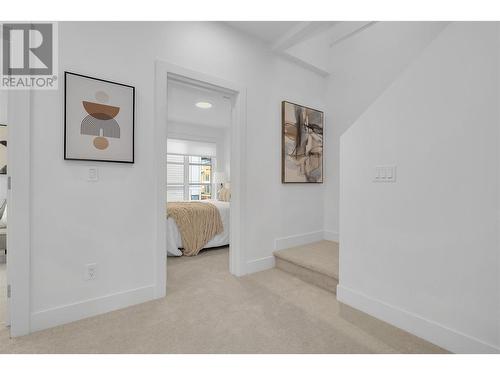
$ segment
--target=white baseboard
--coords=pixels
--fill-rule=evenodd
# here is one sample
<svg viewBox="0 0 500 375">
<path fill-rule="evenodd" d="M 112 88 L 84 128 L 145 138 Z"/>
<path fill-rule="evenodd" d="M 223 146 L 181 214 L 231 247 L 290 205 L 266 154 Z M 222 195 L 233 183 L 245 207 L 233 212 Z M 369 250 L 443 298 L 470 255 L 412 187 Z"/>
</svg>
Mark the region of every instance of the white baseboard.
<svg viewBox="0 0 500 375">
<path fill-rule="evenodd" d="M 108 312 L 155 299 L 155 285 L 148 286 L 117 293 L 62 306 L 60 306 L 42 311 L 38 311 L 31 314 L 31 332 L 37 331 L 68 323 Z"/>
<path fill-rule="evenodd" d="M 464 334 L 447 327 L 391 305 L 377 299 L 370 297 L 339 284 L 337 287 L 337 298 L 339 301 L 375 317 L 437 345 L 454 353 L 500 353 L 500 348 Z"/>
<path fill-rule="evenodd" d="M 315 242 L 320 241 L 324 238 L 324 231 L 317 231 L 280 238 L 275 239 L 275 250 L 279 250 L 302 245 Z M 246 262 L 246 266 L 245 273 L 248 274 L 261 271 L 275 267 L 275 259 L 273 255 L 255 260 Z"/>
<path fill-rule="evenodd" d="M 280 250 L 292 247 L 299 246 L 323 240 L 324 235 L 323 231 L 317 231 L 301 234 L 280 238 L 275 239 L 275 250 Z"/>
<path fill-rule="evenodd" d="M 246 265 L 245 274 L 249 274 L 269 269 L 273 268 L 275 265 L 275 260 L 274 256 L 267 256 L 269 257 L 264 257 L 259 259 L 247 262 Z"/>
<path fill-rule="evenodd" d="M 339 240 L 339 236 L 338 232 L 329 231 L 325 230 L 324 232 L 323 239 L 325 240 L 338 242 Z"/>
</svg>

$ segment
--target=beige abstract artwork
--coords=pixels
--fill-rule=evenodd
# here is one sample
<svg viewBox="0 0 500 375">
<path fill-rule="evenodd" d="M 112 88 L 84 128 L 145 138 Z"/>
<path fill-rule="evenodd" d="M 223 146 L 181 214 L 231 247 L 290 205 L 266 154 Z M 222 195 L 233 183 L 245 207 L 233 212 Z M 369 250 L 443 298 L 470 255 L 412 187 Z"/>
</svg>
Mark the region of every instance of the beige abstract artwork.
<svg viewBox="0 0 500 375">
<path fill-rule="evenodd" d="M 324 116 L 323 112 L 311 108 L 284 101 L 282 103 L 282 183 L 323 183 L 323 138 Z"/>
</svg>

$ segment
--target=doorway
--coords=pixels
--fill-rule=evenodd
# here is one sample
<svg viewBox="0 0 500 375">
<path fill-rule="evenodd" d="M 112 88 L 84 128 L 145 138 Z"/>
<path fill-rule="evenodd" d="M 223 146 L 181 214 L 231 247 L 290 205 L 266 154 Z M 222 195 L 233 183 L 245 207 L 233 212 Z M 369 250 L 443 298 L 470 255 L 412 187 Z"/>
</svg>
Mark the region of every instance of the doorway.
<svg viewBox="0 0 500 375">
<path fill-rule="evenodd" d="M 230 203 L 229 234 L 230 247 L 229 254 L 229 269 L 232 274 L 238 276 L 245 274 L 244 254 L 242 229 L 244 225 L 244 170 L 245 150 L 243 136 L 245 132 L 245 113 L 246 91 L 242 86 L 214 77 L 164 62 L 158 61 L 156 65 L 156 120 L 155 125 L 158 176 L 157 200 L 158 204 L 158 250 L 158 259 L 165 260 L 157 266 L 162 268 L 167 261 L 165 247 L 167 233 L 165 211 L 166 187 L 169 183 L 166 174 L 167 155 L 169 152 L 167 142 L 168 136 L 187 139 L 180 134 L 175 134 L 175 129 L 170 129 L 170 121 L 174 112 L 171 106 L 173 98 L 169 97 L 170 88 L 174 85 L 181 85 L 193 87 L 206 92 L 218 93 L 223 99 L 228 101 L 230 111 L 228 120 L 230 132 L 228 137 L 229 147 L 227 167 L 215 167 L 214 171 L 228 173 L 220 176 L 214 181 L 215 173 L 211 177 L 212 193 L 215 198 L 222 187 L 230 181 L 231 199 Z M 165 269 L 157 271 L 157 289 L 159 294 L 165 295 L 167 280 Z M 194 105 L 204 102 L 201 98 Z"/>
<path fill-rule="evenodd" d="M 208 284 L 215 273 L 228 272 L 228 260 L 230 251 L 230 166 L 232 113 L 235 93 L 208 84 L 189 81 L 172 75 L 168 78 L 167 171 L 167 181 L 166 198 L 168 208 L 167 227 L 167 283 L 174 288 L 183 284 L 187 277 L 195 277 L 199 281 L 204 278 Z M 203 213 L 209 206 L 212 214 L 207 222 Z M 184 215 L 189 218 L 190 225 L 182 224 Z M 201 240 L 194 249 L 191 239 Z M 180 214 L 179 208 L 184 214 L 180 217 L 175 216 Z M 212 233 L 208 233 L 208 226 Z"/>
<path fill-rule="evenodd" d="M 10 319 L 9 315 L 10 311 L 8 304 L 7 279 L 7 228 L 8 198 L 7 153 L 8 137 L 7 115 L 8 101 L 8 95 L 5 90 L 1 90 L 0 93 L 0 327 L 2 328 L 10 326 Z"/>
<path fill-rule="evenodd" d="M 0 91 L 0 110 L 1 122 L 7 126 L 7 174 L 3 175 L 0 180 L 3 178 L 8 213 L 5 218 L 6 223 L 6 244 L 5 289 L 3 286 L 1 296 L 8 296 L 3 312 L 5 322 L 0 324 L 0 329 L 6 329 L 5 324 L 9 325 L 11 337 L 21 336 L 30 333 L 30 237 L 31 233 L 30 220 L 31 189 L 30 180 L 31 157 L 30 140 L 32 90 L 16 90 Z"/>
</svg>

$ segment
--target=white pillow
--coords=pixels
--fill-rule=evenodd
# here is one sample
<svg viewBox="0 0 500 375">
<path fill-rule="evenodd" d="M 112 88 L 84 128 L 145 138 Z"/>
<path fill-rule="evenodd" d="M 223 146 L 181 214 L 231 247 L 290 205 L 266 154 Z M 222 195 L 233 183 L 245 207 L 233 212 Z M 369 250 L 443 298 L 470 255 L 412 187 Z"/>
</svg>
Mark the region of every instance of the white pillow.
<svg viewBox="0 0 500 375">
<path fill-rule="evenodd" d="M 219 200 L 222 201 L 226 202 L 230 202 L 231 197 L 231 193 L 229 188 L 222 188 L 219 192 Z"/>
</svg>

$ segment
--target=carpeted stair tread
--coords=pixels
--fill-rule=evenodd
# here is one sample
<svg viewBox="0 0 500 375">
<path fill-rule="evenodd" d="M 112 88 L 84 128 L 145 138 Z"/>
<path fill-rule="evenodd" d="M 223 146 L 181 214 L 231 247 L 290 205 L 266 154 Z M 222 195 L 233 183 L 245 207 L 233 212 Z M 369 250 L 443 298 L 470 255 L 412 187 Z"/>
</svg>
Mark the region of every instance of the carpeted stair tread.
<svg viewBox="0 0 500 375">
<path fill-rule="evenodd" d="M 333 278 L 338 280 L 339 258 L 339 247 L 337 242 L 323 240 L 315 243 L 300 246 L 281 250 L 274 252 L 274 256 L 279 259 L 286 261 L 307 269 Z"/>
</svg>

